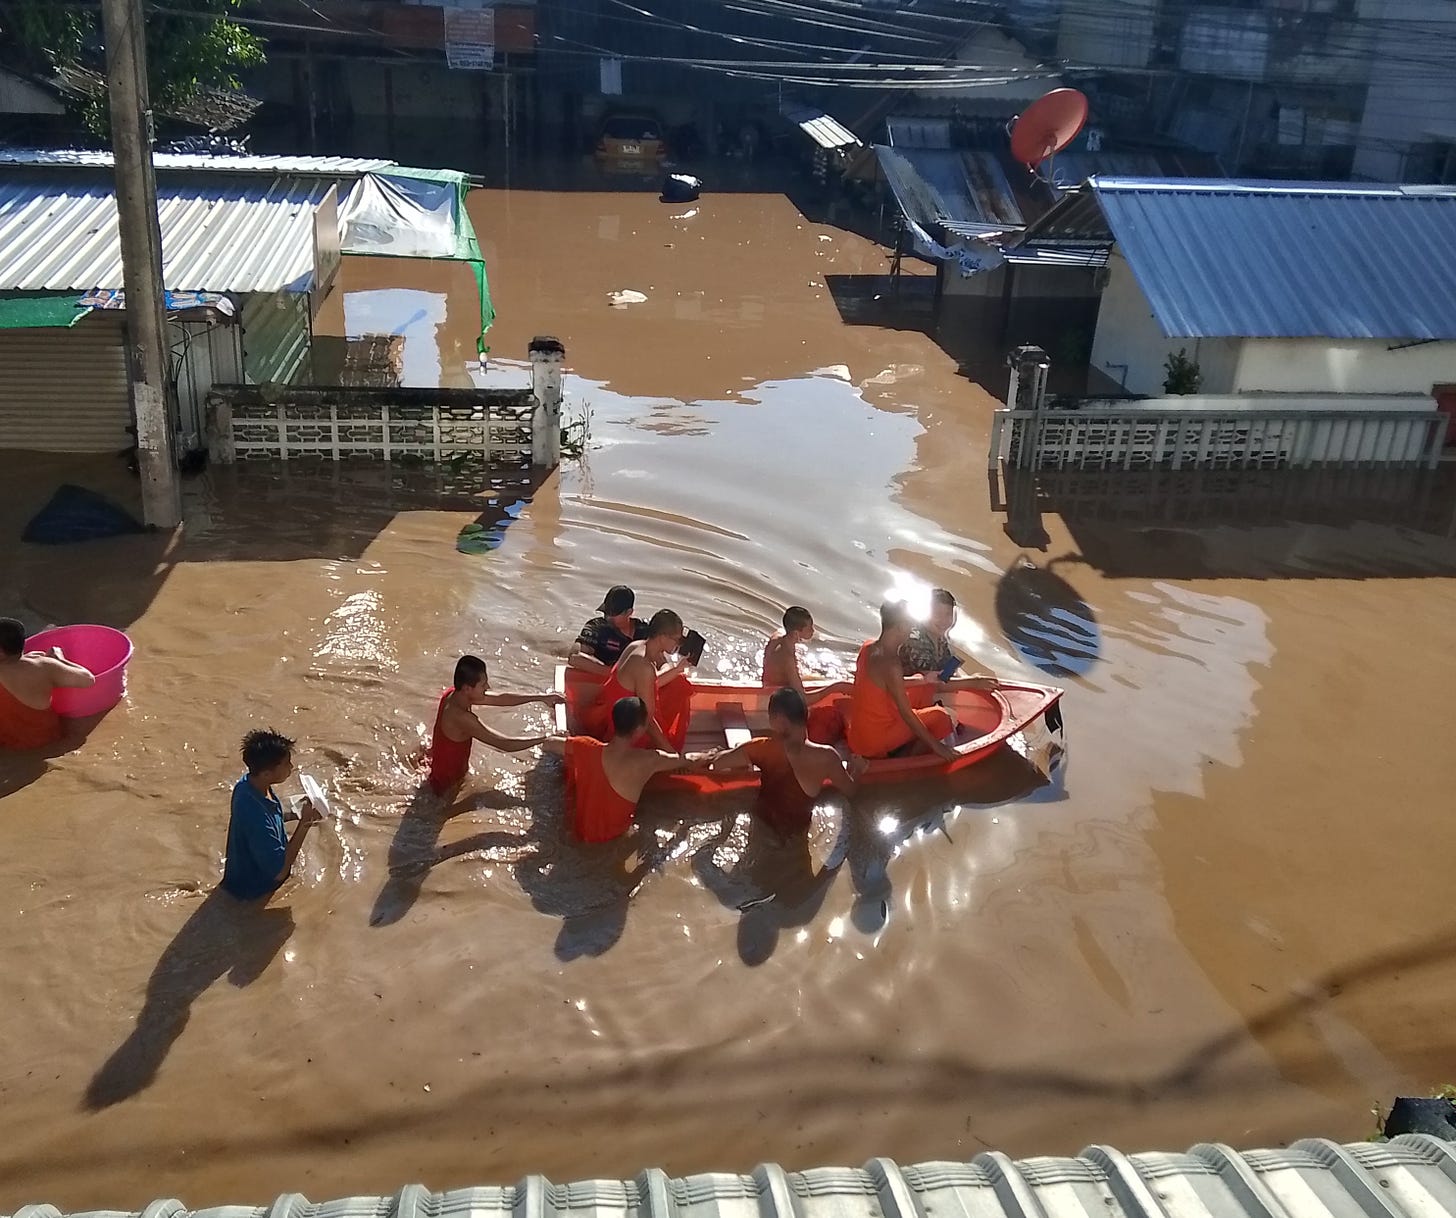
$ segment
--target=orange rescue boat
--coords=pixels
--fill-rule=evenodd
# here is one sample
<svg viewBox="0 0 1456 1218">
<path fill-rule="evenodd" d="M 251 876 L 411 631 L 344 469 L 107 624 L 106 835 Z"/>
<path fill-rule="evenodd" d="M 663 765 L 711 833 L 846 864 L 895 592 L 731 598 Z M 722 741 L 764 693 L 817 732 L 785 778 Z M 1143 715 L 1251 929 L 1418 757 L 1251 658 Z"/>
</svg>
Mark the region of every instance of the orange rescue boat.
<svg viewBox="0 0 1456 1218">
<path fill-rule="evenodd" d="M 953 761 L 926 754 L 871 760 L 860 782 L 904 781 L 956 772 L 987 758 L 1017 733 L 1043 717 L 1058 704 L 1064 692 L 1058 688 L 1008 681 L 989 691 L 975 688 L 971 679 L 952 679 L 938 700 L 955 714 L 958 724 L 954 745 L 957 755 Z M 769 735 L 767 707 L 773 688 L 693 679 L 692 713 L 685 750 L 690 753 L 737 747 L 754 737 Z M 556 689 L 566 700 L 555 710 L 557 731 L 566 734 L 580 733 L 580 709 L 596 697 L 602 679 L 581 670 L 559 666 L 556 675 Z M 651 779 L 651 788 L 707 793 L 757 787 L 756 770 L 729 773 L 663 774 Z M 908 678 L 905 684 L 913 706 L 928 705 L 934 686 L 922 681 Z"/>
</svg>

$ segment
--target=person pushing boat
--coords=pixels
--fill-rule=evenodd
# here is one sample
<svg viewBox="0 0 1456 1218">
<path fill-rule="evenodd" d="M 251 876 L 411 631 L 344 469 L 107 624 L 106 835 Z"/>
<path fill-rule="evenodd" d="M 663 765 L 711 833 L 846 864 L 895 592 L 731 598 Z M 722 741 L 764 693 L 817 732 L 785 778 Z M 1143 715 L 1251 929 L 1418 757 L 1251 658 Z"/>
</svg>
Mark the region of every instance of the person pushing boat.
<svg viewBox="0 0 1456 1218">
<path fill-rule="evenodd" d="M 428 785 L 437 795 L 444 795 L 467 776 L 473 744 L 476 740 L 505 752 L 521 752 L 545 743 L 551 736 L 513 737 L 498 733 L 481 722 L 473 711 L 479 706 L 516 707 L 534 704 L 554 706 L 564 701 L 559 693 L 515 694 L 497 693 L 490 690 L 487 666 L 478 656 L 466 655 L 458 660 L 454 670 L 452 687 L 444 691 L 440 698 L 429 751 Z"/>
<path fill-rule="evenodd" d="M 810 692 L 804 686 L 798 663 L 798 647 L 811 641 L 815 636 L 813 616 L 803 606 L 791 606 L 783 614 L 783 631 L 771 637 L 765 645 L 762 672 L 763 688 L 787 688 L 797 691 L 808 707 L 807 731 L 809 740 L 819 744 L 831 744 L 843 738 L 845 729 L 844 718 L 839 708 L 830 699 L 849 692 L 851 686 L 843 682 L 828 685 Z"/>
<path fill-rule="evenodd" d="M 813 810 L 824 785 L 829 784 L 851 798 L 856 790 L 855 778 L 863 773 L 866 763 L 862 758 L 852 757 L 848 767 L 834 748 L 809 740 L 809 709 L 802 693 L 786 686 L 770 696 L 768 708 L 771 736 L 757 738 L 717 756 L 709 767 L 714 770 L 741 769 L 751 765 L 760 771 L 760 787 L 753 813 L 785 838 L 808 832 Z"/>
<path fill-rule="evenodd" d="M 957 725 L 951 712 L 940 706 L 913 709 L 907 696 L 899 651 L 909 639 L 914 624 L 905 605 L 888 601 L 880 607 L 881 632 L 878 638 L 864 644 L 859 652 L 848 712 L 847 743 L 855 754 L 871 759 L 905 754 L 930 752 L 948 761 L 958 756 L 946 741 Z"/>
<path fill-rule="evenodd" d="M 642 698 L 631 696 L 619 698 L 611 707 L 612 737 L 607 743 L 590 736 L 555 737 L 545 742 L 543 750 L 564 758 L 568 801 L 568 826 L 575 839 L 591 843 L 610 841 L 625 833 L 632 822 L 645 787 L 655 774 L 707 767 L 709 757 L 688 757 L 654 748 L 648 735 L 649 711 Z"/>
<path fill-rule="evenodd" d="M 683 753 L 691 714 L 692 686 L 685 673 L 691 662 L 684 656 L 669 665 L 668 658 L 679 651 L 685 635 L 682 619 L 673 610 L 659 610 L 648 623 L 646 637 L 627 646 L 593 701 L 581 710 L 580 719 L 584 734 L 609 742 L 614 736 L 612 709 L 620 699 L 635 696 L 643 702 L 649 715 L 642 746 L 679 754 Z"/>
</svg>

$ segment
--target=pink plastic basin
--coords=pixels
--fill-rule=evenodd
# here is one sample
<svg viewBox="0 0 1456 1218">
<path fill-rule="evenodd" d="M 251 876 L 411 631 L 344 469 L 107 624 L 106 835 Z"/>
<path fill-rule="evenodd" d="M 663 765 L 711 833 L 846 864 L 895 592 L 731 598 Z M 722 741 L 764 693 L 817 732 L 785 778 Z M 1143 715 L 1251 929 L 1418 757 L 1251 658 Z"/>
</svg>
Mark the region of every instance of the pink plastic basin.
<svg viewBox="0 0 1456 1218">
<path fill-rule="evenodd" d="M 52 696 L 52 707 L 62 717 L 79 718 L 100 714 L 114 707 L 124 695 L 126 667 L 133 653 L 133 645 L 125 633 L 107 626 L 90 624 L 76 624 L 43 631 L 27 639 L 26 650 L 46 651 L 58 646 L 67 659 L 88 669 L 96 675 L 96 684 L 86 689 L 56 689 Z"/>
</svg>

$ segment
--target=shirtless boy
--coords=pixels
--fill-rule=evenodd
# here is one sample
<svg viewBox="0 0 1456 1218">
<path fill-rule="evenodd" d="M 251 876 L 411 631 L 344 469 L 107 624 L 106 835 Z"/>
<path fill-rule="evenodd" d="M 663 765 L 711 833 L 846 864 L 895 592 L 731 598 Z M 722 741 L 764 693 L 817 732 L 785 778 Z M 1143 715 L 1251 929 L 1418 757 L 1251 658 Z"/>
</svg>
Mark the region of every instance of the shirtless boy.
<svg viewBox="0 0 1456 1218">
<path fill-rule="evenodd" d="M 783 615 L 783 631 L 770 638 L 765 646 L 762 673 L 762 685 L 766 688 L 789 688 L 799 693 L 808 707 L 808 739 L 818 744 L 832 744 L 844 736 L 844 721 L 840 710 L 827 700 L 848 692 L 851 687 L 847 682 L 835 683 L 810 691 L 805 688 L 799 668 L 797 648 L 815 638 L 815 628 L 811 612 L 800 606 L 790 606 Z"/>
<path fill-rule="evenodd" d="M 59 741 L 64 733 L 60 719 L 51 708 L 52 692 L 58 688 L 86 688 L 95 684 L 95 676 L 88 669 L 67 660 L 58 647 L 47 652 L 25 652 L 26 631 L 18 620 L 3 617 L 0 621 L 0 748 L 23 750 L 41 748 Z"/>
</svg>

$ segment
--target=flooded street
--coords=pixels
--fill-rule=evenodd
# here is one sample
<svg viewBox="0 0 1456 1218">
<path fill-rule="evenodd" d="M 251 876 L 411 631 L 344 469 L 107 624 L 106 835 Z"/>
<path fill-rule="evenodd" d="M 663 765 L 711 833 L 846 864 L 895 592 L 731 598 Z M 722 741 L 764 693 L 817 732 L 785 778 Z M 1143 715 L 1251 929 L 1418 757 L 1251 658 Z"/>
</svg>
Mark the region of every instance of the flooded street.
<svg viewBox="0 0 1456 1218">
<path fill-rule="evenodd" d="M 480 487 L 447 471 L 243 463 L 189 481 L 186 537 L 7 549 L 6 611 L 124 626 L 137 644 L 128 697 L 77 750 L 46 762 L 1 758 L 0 1206 L 129 1207 L 169 1195 L 195 1205 L 510 1181 L 537 1170 L 556 1179 L 833 1163 L 1071 1153 L 1094 1141 L 1131 1150 L 1370 1134 L 1372 1104 L 1455 1080 L 1456 914 L 1452 912 L 1456 539 L 1438 523 L 1343 516 L 1217 526 L 1169 518 L 1118 524 L 1043 510 L 1044 550 L 1017 544 L 987 503 L 986 454 L 992 396 L 919 329 L 881 325 L 886 254 L 846 230 L 810 222 L 783 195 L 725 194 L 674 207 L 642 194 L 477 192 L 471 200 L 499 314 L 487 384 L 523 384 L 528 339 L 552 333 L 567 346 L 567 420 L 589 419 L 588 448 L 536 487 Z M 412 758 L 458 654 L 482 654 L 498 690 L 541 689 L 609 585 L 634 586 L 640 610 L 671 606 L 709 639 L 708 675 L 746 675 L 787 603 L 809 605 L 819 625 L 812 666 L 843 673 L 885 593 L 947 586 L 961 601 L 957 641 L 1003 675 L 1066 685 L 1067 764 L 1050 778 L 1011 750 L 949 782 L 870 791 L 852 813 L 827 803 L 804 850 L 768 850 L 750 834 L 745 801 L 654 802 L 636 839 L 594 851 L 565 842 L 557 763 L 477 753 L 464 807 L 447 820 L 417 794 Z M 206 895 L 218 878 L 239 737 L 257 725 L 299 736 L 298 766 L 323 781 L 337 814 L 312 835 L 295 877 L 261 914 Z M 320 333 L 402 332 L 407 383 L 471 384 L 478 311 L 468 269 L 353 259 L 318 323 Z M 62 480 L 134 495 L 120 461 L 4 455 L 8 537 Z M 499 531 L 498 547 L 459 553 L 455 537 L 474 520 Z M 490 717 L 521 729 L 547 721 L 535 708 Z M 609 308 L 619 289 L 647 300 Z"/>
</svg>

